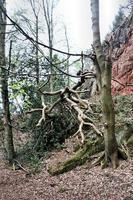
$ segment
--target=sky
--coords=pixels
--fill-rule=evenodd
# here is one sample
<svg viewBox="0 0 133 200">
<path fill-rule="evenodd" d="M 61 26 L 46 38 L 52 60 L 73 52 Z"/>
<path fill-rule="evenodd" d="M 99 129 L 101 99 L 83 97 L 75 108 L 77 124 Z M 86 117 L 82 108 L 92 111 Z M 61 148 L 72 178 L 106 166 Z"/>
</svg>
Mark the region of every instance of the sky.
<svg viewBox="0 0 133 200">
<path fill-rule="evenodd" d="M 70 40 L 70 46 L 73 46 L 73 49 L 77 49 L 80 51 L 84 50 L 89 48 L 92 43 L 92 37 L 91 22 L 91 18 L 90 1 L 88 0 L 60 0 L 58 5 L 57 8 L 57 13 L 64 22 L 64 24 L 66 24 L 67 29 L 68 37 Z M 120 5 L 121 4 L 123 5 L 128 0 L 100 0 L 100 22 L 101 36 L 103 40 L 105 36 L 108 32 L 109 32 L 113 21 Z M 12 14 L 14 9 L 20 8 L 18 7 L 23 4 L 23 0 L 7 0 L 7 8 L 10 14 Z"/>
<path fill-rule="evenodd" d="M 87 49 L 92 43 L 92 37 L 91 22 L 91 18 L 90 1 L 88 0 L 61 0 L 59 4 L 59 8 L 61 12 L 62 10 L 62 15 L 64 15 L 64 19 L 69 29 L 69 31 L 73 38 L 76 44 L 79 49 Z M 111 26 L 116 14 L 117 14 L 120 4 L 123 4 L 128 1 L 124 0 L 100 0 L 100 24 L 101 34 L 101 38 L 104 39 L 105 35 L 110 31 Z"/>
</svg>

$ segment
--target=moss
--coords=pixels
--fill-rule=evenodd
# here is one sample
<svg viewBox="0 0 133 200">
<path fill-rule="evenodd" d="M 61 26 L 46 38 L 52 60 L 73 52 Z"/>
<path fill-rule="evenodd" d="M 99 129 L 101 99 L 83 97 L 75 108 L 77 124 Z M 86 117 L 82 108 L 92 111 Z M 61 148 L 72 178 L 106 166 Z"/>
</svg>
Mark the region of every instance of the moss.
<svg viewBox="0 0 133 200">
<path fill-rule="evenodd" d="M 4 125 L 2 120 L 0 118 L 0 130 L 3 130 L 4 129 Z"/>
<path fill-rule="evenodd" d="M 133 124 L 132 122 L 133 118 L 132 114 L 133 102 L 133 95 L 123 96 L 122 96 L 118 95 L 120 96 L 115 96 L 114 99 L 115 112 L 116 116 L 115 114 L 116 120 L 116 134 L 120 133 L 124 134 L 122 133 L 126 131 L 130 128 L 133 128 Z"/>
<path fill-rule="evenodd" d="M 60 187 L 58 191 L 58 192 L 62 193 L 67 191 L 69 189 L 62 187 Z"/>
<path fill-rule="evenodd" d="M 129 197 L 124 198 L 124 200 L 133 200 L 133 197 L 129 196 Z"/>
<path fill-rule="evenodd" d="M 129 146 L 133 146 L 133 135 L 128 139 L 127 144 Z"/>
<path fill-rule="evenodd" d="M 79 166 L 85 163 L 88 158 L 93 155 L 103 150 L 104 150 L 104 143 L 102 138 L 99 139 L 95 141 L 87 141 L 82 148 L 75 153 L 72 157 L 65 161 L 54 166 L 49 167 L 48 172 L 52 175 L 57 175 L 71 170 L 77 166 Z"/>
</svg>

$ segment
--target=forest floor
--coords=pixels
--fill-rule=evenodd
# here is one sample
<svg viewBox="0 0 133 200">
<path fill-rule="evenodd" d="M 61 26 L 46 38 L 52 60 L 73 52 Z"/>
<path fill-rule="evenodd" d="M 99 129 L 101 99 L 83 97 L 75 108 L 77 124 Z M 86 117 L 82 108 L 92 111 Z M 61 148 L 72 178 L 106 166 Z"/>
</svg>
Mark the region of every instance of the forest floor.
<svg viewBox="0 0 133 200">
<path fill-rule="evenodd" d="M 69 157 L 73 149 L 71 140 L 66 140 L 66 148 L 59 151 L 52 152 L 51 156 L 47 160 L 43 160 L 41 164 L 41 171 L 33 175 L 29 176 L 22 170 L 14 170 L 6 163 L 1 154 L 0 155 L 0 200 L 61 200 L 122 200 L 133 200 L 133 161 L 128 162 L 126 161 L 120 161 L 120 164 L 118 168 L 114 170 L 111 168 L 101 169 L 100 166 L 91 167 L 89 162 L 82 166 L 78 167 L 71 171 L 57 176 L 51 176 L 47 171 L 47 167 L 52 164 L 52 165 Z"/>
<path fill-rule="evenodd" d="M 2 143 L 3 137 L 0 131 L 0 200 L 133 200 L 133 161 L 120 161 L 118 168 L 114 170 L 110 167 L 103 169 L 99 166 L 93 166 L 89 161 L 85 164 L 70 171 L 60 175 L 56 176 L 52 176 L 47 172 L 48 166 L 54 165 L 59 162 L 66 160 L 73 153 L 75 148 L 77 144 L 75 138 L 67 139 L 64 144 L 62 149 L 55 150 L 51 152 L 49 158 L 41 160 L 40 163 L 40 172 L 33 174 L 29 175 L 23 170 L 14 170 L 12 165 L 10 167 L 3 157 L 2 147 Z M 116 117 L 117 125 L 117 129 L 122 123 L 122 130 L 124 122 L 130 122 L 132 125 L 132 109 L 133 104 L 132 97 L 130 99 L 123 97 L 121 101 L 118 97 L 114 104 L 118 104 L 116 111 L 117 115 Z M 15 141 L 14 142 L 16 147 L 20 148 L 26 141 L 28 141 L 30 136 L 26 133 L 22 133 L 13 129 Z M 31 171 L 32 169 L 25 165 L 24 166 L 25 169 Z"/>
</svg>

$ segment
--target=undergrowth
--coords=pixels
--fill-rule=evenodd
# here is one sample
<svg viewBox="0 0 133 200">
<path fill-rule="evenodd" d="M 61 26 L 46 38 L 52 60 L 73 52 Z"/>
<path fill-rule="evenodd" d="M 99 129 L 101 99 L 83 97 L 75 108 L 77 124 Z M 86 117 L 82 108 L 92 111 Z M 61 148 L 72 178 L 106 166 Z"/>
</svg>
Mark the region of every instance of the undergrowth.
<svg viewBox="0 0 133 200">
<path fill-rule="evenodd" d="M 17 149 L 17 157 L 22 163 L 26 163 L 30 166 L 37 169 L 39 166 L 43 157 L 44 158 L 48 157 L 50 153 L 53 149 L 59 149 L 63 148 L 63 142 L 64 144 L 66 138 L 70 137 L 71 134 L 75 132 L 77 126 L 74 114 L 68 109 L 62 105 L 60 105 L 51 115 L 47 117 L 45 122 L 42 122 L 41 126 L 37 127 L 36 125 L 41 116 L 41 114 L 37 113 L 33 113 L 32 115 L 25 118 L 22 122 L 20 126 L 21 130 L 23 133 L 22 134 L 26 132 L 30 132 L 31 137 L 23 147 Z"/>
<path fill-rule="evenodd" d="M 30 131 L 32 137 L 23 147 L 18 149 L 18 157 L 22 162 L 26 163 L 37 171 L 39 170 L 42 158 L 47 158 L 50 154 L 53 149 L 58 149 L 63 148 L 63 144 L 66 138 L 75 133 L 78 127 L 77 122 L 75 117 L 75 113 L 74 113 L 65 107 L 60 105 L 53 113 L 50 117 L 48 117 L 45 123 L 42 123 L 41 127 L 35 127 L 40 117 L 40 114 L 33 114 L 24 121 L 21 125 L 21 130 L 23 129 L 24 132 Z M 133 96 L 131 95 L 129 96 L 117 96 L 113 98 L 114 102 L 116 121 L 116 135 L 119 144 L 123 140 L 124 132 L 130 130 L 129 133 L 132 134 L 133 128 Z M 102 115 L 101 104 L 98 98 L 94 103 L 94 100 L 91 107 L 95 115 L 92 116 L 96 123 L 98 128 L 102 128 Z M 87 137 L 93 136 L 93 131 L 87 130 L 87 127 L 84 131 L 88 133 Z M 132 141 L 129 142 L 132 144 Z"/>
</svg>

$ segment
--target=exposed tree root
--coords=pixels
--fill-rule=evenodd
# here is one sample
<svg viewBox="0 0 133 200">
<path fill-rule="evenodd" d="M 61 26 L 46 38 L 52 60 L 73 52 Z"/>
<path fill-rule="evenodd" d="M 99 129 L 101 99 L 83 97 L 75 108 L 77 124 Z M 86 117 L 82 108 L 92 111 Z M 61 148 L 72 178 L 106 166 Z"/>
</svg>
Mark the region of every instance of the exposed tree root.
<svg viewBox="0 0 133 200">
<path fill-rule="evenodd" d="M 88 100 L 82 99 L 80 97 L 78 93 L 80 93 L 79 92 L 67 87 L 63 90 L 61 90 L 54 92 L 41 92 L 41 94 L 42 108 L 37 108 L 27 112 L 27 114 L 29 114 L 33 112 L 42 112 L 41 118 L 39 120 L 36 126 L 41 126 L 43 120 L 45 123 L 46 117 L 49 113 L 50 115 L 50 113 L 58 103 L 63 102 L 67 103 L 69 107 L 77 113 L 77 118 L 79 125 L 79 127 L 76 133 L 74 134 L 76 135 L 80 134 L 81 136 L 81 143 L 84 143 L 85 139 L 84 133 L 83 130 L 83 126 L 86 125 L 92 128 L 97 135 L 102 137 L 102 132 L 97 128 L 92 119 L 85 114 L 85 111 L 89 109 L 92 111 Z M 45 103 L 45 95 L 49 95 L 53 96 L 55 95 L 59 95 L 59 97 L 56 102 L 54 102 L 52 106 L 49 108 Z"/>
<path fill-rule="evenodd" d="M 101 152 L 96 156 L 95 160 L 91 163 L 93 165 L 91 166 L 96 166 L 100 164 L 101 164 L 101 163 L 105 156 L 105 152 L 103 152 L 105 151 Z"/>
</svg>

